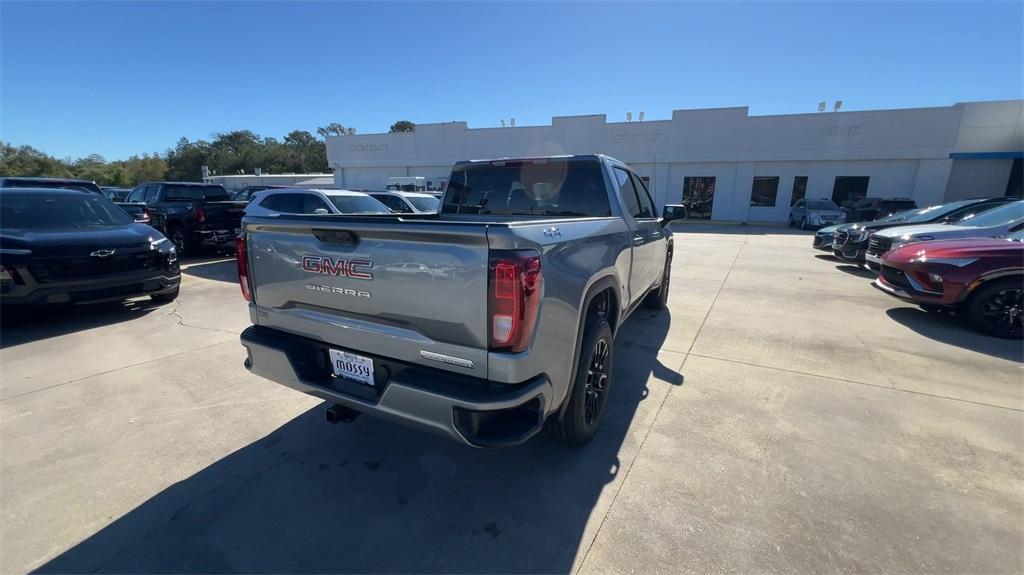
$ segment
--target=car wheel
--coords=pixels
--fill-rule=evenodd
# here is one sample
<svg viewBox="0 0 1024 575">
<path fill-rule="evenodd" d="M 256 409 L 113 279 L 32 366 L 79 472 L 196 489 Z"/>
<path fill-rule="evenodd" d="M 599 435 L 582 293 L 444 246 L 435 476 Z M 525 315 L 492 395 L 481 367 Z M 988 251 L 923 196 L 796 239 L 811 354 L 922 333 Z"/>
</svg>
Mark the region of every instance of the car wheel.
<svg viewBox="0 0 1024 575">
<path fill-rule="evenodd" d="M 800 227 L 803 231 L 808 229 L 807 221 L 806 217 L 801 218 Z"/>
<path fill-rule="evenodd" d="M 174 288 L 174 291 L 167 293 L 162 294 L 158 294 L 150 296 L 153 301 L 160 304 L 165 304 L 170 303 L 176 300 L 179 294 L 180 288 Z"/>
<path fill-rule="evenodd" d="M 605 413 L 609 394 L 613 379 L 613 361 L 614 353 L 613 338 L 609 323 L 604 317 L 594 314 L 586 325 L 574 382 L 566 399 L 567 404 L 560 420 L 556 413 L 547 422 L 547 429 L 554 437 L 564 444 L 571 446 L 582 446 L 591 440 L 596 434 Z"/>
<path fill-rule="evenodd" d="M 179 258 L 185 257 L 187 255 L 191 255 L 191 244 L 188 242 L 185 234 L 183 228 L 179 226 L 176 226 L 171 229 L 167 235 L 168 237 L 175 246 Z"/>
<path fill-rule="evenodd" d="M 664 309 L 667 305 L 667 300 L 670 287 L 671 265 L 671 254 L 667 254 L 665 265 L 663 269 L 663 275 L 661 283 L 657 289 L 649 292 L 644 300 L 644 305 L 649 308 L 654 309 Z"/>
<path fill-rule="evenodd" d="M 990 282 L 982 286 L 971 296 L 967 306 L 967 316 L 971 324 L 980 331 L 1001 338 L 1021 339 L 1024 332 L 1024 289 L 1019 278 L 1010 278 Z"/>
</svg>

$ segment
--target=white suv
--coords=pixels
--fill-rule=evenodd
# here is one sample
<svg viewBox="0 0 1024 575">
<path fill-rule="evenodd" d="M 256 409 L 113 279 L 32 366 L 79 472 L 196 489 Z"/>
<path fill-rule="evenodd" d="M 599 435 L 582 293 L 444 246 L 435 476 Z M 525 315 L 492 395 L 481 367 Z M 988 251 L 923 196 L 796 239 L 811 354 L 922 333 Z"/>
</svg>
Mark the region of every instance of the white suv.
<svg viewBox="0 0 1024 575">
<path fill-rule="evenodd" d="M 394 212 L 401 213 L 433 213 L 437 212 L 439 204 L 439 199 L 434 195 L 423 193 L 402 192 L 388 191 L 381 192 L 377 191 L 367 192 L 370 196 L 384 204 Z"/>
<path fill-rule="evenodd" d="M 346 190 L 288 188 L 290 189 L 273 189 L 257 192 L 252 201 L 246 206 L 245 214 L 255 216 L 269 216 L 283 214 L 385 214 L 393 213 L 385 205 L 364 193 Z"/>
</svg>

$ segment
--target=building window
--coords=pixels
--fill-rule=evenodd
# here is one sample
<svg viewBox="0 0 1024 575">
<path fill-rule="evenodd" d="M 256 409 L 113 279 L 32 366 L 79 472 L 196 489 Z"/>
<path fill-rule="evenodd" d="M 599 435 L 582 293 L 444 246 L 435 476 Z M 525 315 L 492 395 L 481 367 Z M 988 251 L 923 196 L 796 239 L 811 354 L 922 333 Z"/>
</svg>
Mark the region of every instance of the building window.
<svg viewBox="0 0 1024 575">
<path fill-rule="evenodd" d="M 750 202 L 750 206 L 755 207 L 775 207 L 779 181 L 779 177 L 761 177 L 754 177 L 751 191 Z"/>
<path fill-rule="evenodd" d="M 808 178 L 807 176 L 797 176 L 794 180 L 791 198 L 791 207 L 797 202 L 802 199 L 805 198 Z"/>
<path fill-rule="evenodd" d="M 683 185 L 683 198 L 682 203 L 687 209 L 688 219 L 711 219 L 716 181 L 716 177 L 685 177 Z"/>
<path fill-rule="evenodd" d="M 832 196 L 833 202 L 840 206 L 847 207 L 851 206 L 858 201 L 867 197 L 869 182 L 869 177 L 865 176 L 836 176 Z"/>
</svg>

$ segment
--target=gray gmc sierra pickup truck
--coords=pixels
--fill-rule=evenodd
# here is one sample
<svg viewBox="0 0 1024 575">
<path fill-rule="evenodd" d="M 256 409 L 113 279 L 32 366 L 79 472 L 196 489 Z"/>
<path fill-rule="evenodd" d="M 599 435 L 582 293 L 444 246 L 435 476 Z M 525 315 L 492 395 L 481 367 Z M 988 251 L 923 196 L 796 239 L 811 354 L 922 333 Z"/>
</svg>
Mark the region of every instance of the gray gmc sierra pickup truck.
<svg viewBox="0 0 1024 575">
<path fill-rule="evenodd" d="M 438 213 L 364 216 L 316 215 L 245 216 L 237 248 L 239 278 L 253 324 L 240 335 L 248 354 L 244 365 L 253 373 L 333 403 L 326 413 L 329 421 L 350 421 L 363 412 L 482 447 L 517 445 L 545 427 L 568 445 L 583 445 L 595 435 L 613 387 L 613 339 L 618 327 L 640 303 L 662 309 L 667 301 L 673 243 L 643 181 L 625 164 L 604 155 L 458 162 L 454 167 Z"/>
</svg>

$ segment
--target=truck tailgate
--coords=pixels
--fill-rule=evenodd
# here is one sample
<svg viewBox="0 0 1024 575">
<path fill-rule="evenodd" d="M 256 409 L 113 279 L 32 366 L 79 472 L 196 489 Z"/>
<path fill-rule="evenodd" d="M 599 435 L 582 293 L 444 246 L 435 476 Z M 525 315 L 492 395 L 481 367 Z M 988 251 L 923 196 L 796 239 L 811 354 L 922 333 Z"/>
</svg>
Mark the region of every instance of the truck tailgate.
<svg viewBox="0 0 1024 575">
<path fill-rule="evenodd" d="M 221 229 L 232 230 L 240 228 L 240 224 L 247 202 L 241 201 L 218 201 L 214 202 L 207 202 L 203 205 L 205 221 L 204 222 L 206 229 Z"/>
<path fill-rule="evenodd" d="M 286 218 L 245 218 L 257 324 L 321 340 L 350 350 L 368 352 L 408 362 L 479 377 L 487 377 L 487 288 L 488 245 L 486 225 L 431 221 L 401 221 L 397 218 L 301 216 Z"/>
</svg>

